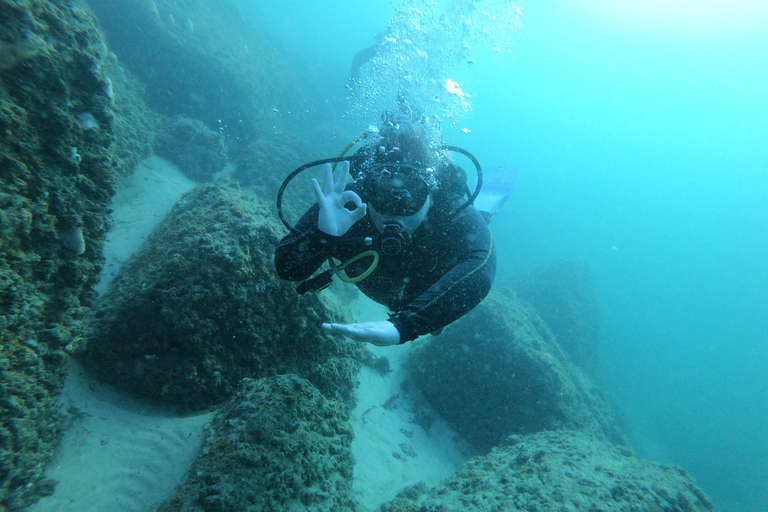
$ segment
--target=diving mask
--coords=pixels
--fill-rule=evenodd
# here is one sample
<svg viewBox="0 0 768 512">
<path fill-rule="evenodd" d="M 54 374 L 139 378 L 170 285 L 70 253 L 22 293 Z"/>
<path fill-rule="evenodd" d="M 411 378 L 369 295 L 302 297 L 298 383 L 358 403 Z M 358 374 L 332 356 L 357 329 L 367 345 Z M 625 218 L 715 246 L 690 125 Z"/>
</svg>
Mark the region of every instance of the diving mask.
<svg viewBox="0 0 768 512">
<path fill-rule="evenodd" d="M 427 182 L 423 179 L 422 174 L 428 172 L 417 168 L 398 164 L 385 164 L 370 170 L 363 181 L 361 194 L 366 202 L 374 208 L 380 214 L 385 216 L 406 217 L 414 215 L 424 207 L 430 192 Z"/>
</svg>

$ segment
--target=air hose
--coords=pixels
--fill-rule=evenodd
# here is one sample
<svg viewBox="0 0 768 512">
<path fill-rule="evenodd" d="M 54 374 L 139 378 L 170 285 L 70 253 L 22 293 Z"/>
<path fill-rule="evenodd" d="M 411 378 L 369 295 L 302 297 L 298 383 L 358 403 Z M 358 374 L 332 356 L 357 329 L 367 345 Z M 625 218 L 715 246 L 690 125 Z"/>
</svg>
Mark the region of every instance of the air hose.
<svg viewBox="0 0 768 512">
<path fill-rule="evenodd" d="M 337 265 L 331 257 L 328 260 L 330 266 L 338 277 L 343 281 L 349 283 L 356 283 L 361 281 L 368 277 L 376 268 L 379 262 L 379 254 L 373 250 L 368 250 L 354 256 L 340 265 Z M 372 256 L 373 260 L 368 269 L 356 277 L 349 277 L 340 272 L 349 265 L 367 256 Z"/>
</svg>

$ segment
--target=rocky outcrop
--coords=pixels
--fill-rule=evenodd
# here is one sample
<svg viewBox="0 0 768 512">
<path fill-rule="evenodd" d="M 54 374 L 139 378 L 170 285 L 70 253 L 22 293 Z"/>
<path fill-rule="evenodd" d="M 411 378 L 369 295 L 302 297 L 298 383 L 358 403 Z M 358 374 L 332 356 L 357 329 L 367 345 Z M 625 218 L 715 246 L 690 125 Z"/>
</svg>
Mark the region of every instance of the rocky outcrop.
<svg viewBox="0 0 768 512">
<path fill-rule="evenodd" d="M 213 3 L 203 0 L 99 0 L 89 2 L 112 48 L 124 64 L 145 84 L 152 109 L 168 117 L 181 116 L 200 120 L 211 130 L 223 129 L 231 143 L 269 134 L 278 119 L 272 111 L 277 97 L 290 89 L 294 79 L 276 51 L 244 20 L 236 3 L 230 0 Z"/>
<path fill-rule="evenodd" d="M 272 199 L 276 197 L 279 188 L 285 178 L 291 171 L 310 160 L 330 155 L 323 155 L 299 137 L 281 133 L 269 137 L 254 139 L 242 145 L 232 162 L 235 167 L 232 177 L 243 185 L 256 192 L 261 197 Z M 292 184 L 284 197 L 284 208 L 294 214 L 294 218 L 298 219 L 316 200 L 311 186 L 297 179 Z"/>
<path fill-rule="evenodd" d="M 141 145 L 123 144 L 117 136 L 117 124 L 129 131 L 139 123 L 139 116 L 121 117 L 120 101 L 127 98 L 128 82 L 112 77 L 109 50 L 90 16 L 70 1 L 0 0 L 0 508 L 13 509 L 28 505 L 40 495 L 51 492 L 51 482 L 41 481 L 42 470 L 58 441 L 62 422 L 58 401 L 66 366 L 65 350 L 85 334 L 93 288 L 103 263 L 102 248 L 110 222 L 108 211 L 116 177 L 138 159 Z"/>
<path fill-rule="evenodd" d="M 155 151 L 157 155 L 167 159 L 174 163 L 191 179 L 198 182 L 210 182 L 216 173 L 222 171 L 227 162 L 227 151 L 222 134 L 209 129 L 201 121 L 182 117 L 176 117 L 165 122 L 155 141 Z"/>
<path fill-rule="evenodd" d="M 499 286 L 478 307 L 415 350 L 407 365 L 409 387 L 419 395 L 480 452 L 486 452 L 512 434 L 527 434 L 545 430 L 576 429 L 613 442 L 624 442 L 624 436 L 616 419 L 599 389 L 570 360 L 560 347 L 542 319 L 530 305 L 520 300 L 509 287 Z"/>
<path fill-rule="evenodd" d="M 344 406 L 335 400 L 325 398 L 309 382 L 294 375 L 282 375 L 260 380 L 245 379 L 239 392 L 219 410 L 211 423 L 201 454 L 195 462 L 188 480 L 170 501 L 159 508 L 161 512 L 183 512 L 225 510 L 255 512 L 282 510 L 304 510 L 339 512 L 355 510 L 351 487 L 354 460 L 351 451 L 352 432 Z"/>
<path fill-rule="evenodd" d="M 201 410 L 229 399 L 243 377 L 258 378 L 284 373 L 295 373 L 309 380 L 327 396 L 350 404 L 354 395 L 358 356 L 363 347 L 343 338 L 332 337 L 320 328 L 321 321 L 343 321 L 341 314 L 328 309 L 316 294 L 297 295 L 293 284 L 279 279 L 270 269 L 270 261 L 281 232 L 268 209 L 230 181 L 220 181 L 198 187 L 183 197 L 133 258 L 119 272 L 97 308 L 96 319 L 82 358 L 100 379 L 147 398 L 193 410 Z"/>
<path fill-rule="evenodd" d="M 379 508 L 383 512 L 439 512 L 450 511 L 477 512 L 490 510 L 519 511 L 556 511 L 598 510 L 606 512 L 640 511 L 665 512 L 710 512 L 714 510 L 706 494 L 695 485 L 693 479 L 679 467 L 659 464 L 636 458 L 628 448 L 612 446 L 580 432 L 564 431 L 546 432 L 525 436 L 512 436 L 503 445 L 493 449 L 489 454 L 471 460 L 442 485 L 428 490 L 422 483 L 408 488 L 395 499 Z"/>
<path fill-rule="evenodd" d="M 114 162 L 121 176 L 131 174 L 139 162 L 152 153 L 155 136 L 161 126 L 162 116 L 151 110 L 147 103 L 147 96 L 145 88 L 129 70 L 125 68 L 112 51 L 108 51 L 103 68 L 109 79 L 106 85 L 108 97 L 113 101 L 114 113 L 114 140 L 113 144 Z"/>
<path fill-rule="evenodd" d="M 576 365 L 588 370 L 593 370 L 599 357 L 600 314 L 596 293 L 592 285 L 588 266 L 583 263 L 559 262 L 515 277 L 510 284 L 520 298 L 533 305 L 550 329 L 558 343 Z"/>
</svg>

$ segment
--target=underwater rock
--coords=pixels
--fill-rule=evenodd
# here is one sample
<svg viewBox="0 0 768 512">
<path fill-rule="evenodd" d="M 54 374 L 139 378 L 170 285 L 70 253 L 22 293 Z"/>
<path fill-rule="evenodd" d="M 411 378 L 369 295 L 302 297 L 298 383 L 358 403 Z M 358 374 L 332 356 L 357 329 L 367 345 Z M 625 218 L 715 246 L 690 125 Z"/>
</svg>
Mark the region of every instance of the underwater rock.
<svg viewBox="0 0 768 512">
<path fill-rule="evenodd" d="M 118 172 L 115 160 L 114 106 L 105 92 L 103 40 L 90 15 L 74 3 L 61 0 L 0 0 L 0 193 L 0 510 L 16 510 L 30 505 L 42 495 L 51 492 L 51 482 L 42 478 L 43 467 L 50 461 L 66 421 L 59 400 L 67 365 L 66 347 L 84 336 L 89 316 L 89 305 L 95 296 L 93 289 L 103 264 L 101 252 L 110 223 L 109 204 Z M 83 130 L 76 116 L 87 111 L 100 128 Z M 59 234 L 80 228 L 76 246 L 63 244 Z M 89 249 L 76 258 L 72 254 L 82 251 L 85 238 Z M 78 157 L 73 159 L 73 146 Z"/>
<path fill-rule="evenodd" d="M 302 81 L 284 62 L 283 56 L 266 42 L 255 27 L 245 21 L 237 3 L 231 0 L 220 0 L 214 4 L 206 0 L 95 0 L 88 3 L 98 18 L 100 28 L 105 32 L 109 46 L 146 87 L 149 104 L 153 110 L 169 117 L 183 116 L 201 120 L 208 128 L 224 128 L 231 143 L 272 132 L 272 128 L 279 120 L 270 112 L 288 90 L 294 96 L 301 91 L 295 85 Z"/>
<path fill-rule="evenodd" d="M 227 150 L 221 133 L 210 130 L 201 121 L 182 117 L 177 117 L 166 122 L 157 136 L 155 143 L 155 151 L 157 155 L 167 159 L 175 164 L 191 179 L 198 182 L 207 182 L 212 180 L 214 175 L 222 170 L 227 163 Z"/>
<path fill-rule="evenodd" d="M 540 268 L 528 273 L 513 278 L 510 284 L 520 298 L 533 305 L 553 333 L 558 343 L 569 355 L 575 364 L 587 370 L 592 370 L 597 362 L 599 354 L 600 317 L 597 297 L 591 282 L 588 266 L 583 263 L 561 262 Z"/>
<path fill-rule="evenodd" d="M 284 178 L 292 170 L 305 163 L 309 155 L 323 154 L 316 148 L 310 147 L 306 140 L 286 133 L 275 133 L 252 139 L 241 145 L 237 154 L 233 157 L 232 162 L 236 166 L 232 177 L 239 181 L 242 185 L 253 189 L 262 197 L 274 198 Z M 302 203 L 303 211 L 310 205 L 314 203 L 314 194 L 308 194 L 312 196 L 309 205 Z M 307 187 L 308 191 L 312 192 L 311 187 Z"/>
<path fill-rule="evenodd" d="M 104 94 L 114 107 L 113 127 L 114 132 L 113 150 L 115 155 L 114 162 L 121 176 L 132 173 L 137 164 L 152 153 L 155 135 L 162 123 L 162 116 L 148 107 L 145 88 L 134 76 L 131 72 L 123 67 L 113 52 L 107 52 L 107 58 L 103 61 L 102 72 L 105 76 L 103 83 Z"/>
<path fill-rule="evenodd" d="M 491 510 L 516 511 L 574 511 L 581 510 L 611 512 L 637 511 L 660 512 L 710 512 L 714 509 L 707 496 L 681 468 L 636 458 L 628 448 L 609 445 L 581 432 L 563 430 L 555 432 L 545 432 L 524 436 L 512 436 L 503 445 L 493 449 L 489 454 L 472 459 L 443 484 L 429 490 L 422 484 L 408 487 L 395 499 L 379 508 L 383 512 L 433 512 L 455 510 L 478 512 Z"/>
<path fill-rule="evenodd" d="M 211 423 L 200 455 L 194 463 L 187 482 L 181 486 L 173 498 L 158 508 L 158 512 L 188 512 L 204 510 L 225 510 L 253 512 L 283 510 L 310 510 L 318 512 L 355 511 L 351 490 L 354 460 L 351 449 L 353 434 L 343 403 L 325 397 L 309 382 L 294 375 L 281 375 L 260 380 L 244 379 L 237 394 L 218 411 Z"/>
<path fill-rule="evenodd" d="M 243 377 L 257 378 L 291 372 L 308 379 L 327 396 L 352 404 L 362 346 L 349 340 L 330 336 L 320 327 L 321 321 L 344 321 L 341 313 L 328 309 L 316 294 L 297 295 L 293 283 L 283 281 L 271 272 L 269 261 L 282 231 L 267 208 L 228 179 L 199 186 L 181 198 L 161 224 L 119 272 L 98 305 L 92 331 L 83 356 L 84 362 L 100 379 L 143 397 L 193 410 L 205 409 L 229 399 Z"/>
<path fill-rule="evenodd" d="M 97 130 L 99 127 L 99 123 L 91 113 L 87 112 L 81 112 L 75 116 L 77 122 L 80 127 L 84 130 Z"/>
<path fill-rule="evenodd" d="M 408 387 L 420 396 L 478 451 L 486 452 L 510 435 L 532 433 L 544 430 L 578 429 L 612 442 L 624 443 L 624 435 L 601 392 L 571 361 L 558 345 L 545 324 L 531 306 L 517 298 L 511 289 L 501 286 L 494 289 L 479 306 L 447 328 L 438 336 L 426 341 L 414 350 L 406 365 Z"/>
<path fill-rule="evenodd" d="M 338 155 L 339 148 L 335 147 L 329 154 L 318 146 L 310 144 L 311 138 L 294 135 L 290 133 L 280 132 L 268 133 L 241 143 L 237 151 L 231 155 L 230 161 L 233 166 L 232 178 L 265 200 L 273 201 L 283 181 L 290 172 L 307 162 L 311 155 Z M 315 203 L 316 199 L 313 188 L 299 179 L 293 181 L 283 197 L 282 207 L 287 218 L 297 220 Z"/>
<path fill-rule="evenodd" d="M 8 70 L 17 65 L 42 53 L 46 52 L 49 48 L 44 38 L 34 33 L 27 33 L 20 39 L 13 41 L 6 41 L 0 40 L 0 71 Z"/>
</svg>

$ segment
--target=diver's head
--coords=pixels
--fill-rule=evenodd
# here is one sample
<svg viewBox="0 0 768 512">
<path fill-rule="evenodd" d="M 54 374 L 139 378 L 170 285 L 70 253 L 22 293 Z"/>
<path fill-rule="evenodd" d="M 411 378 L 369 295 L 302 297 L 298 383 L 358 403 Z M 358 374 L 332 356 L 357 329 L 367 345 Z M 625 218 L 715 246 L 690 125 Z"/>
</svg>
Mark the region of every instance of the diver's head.
<svg viewBox="0 0 768 512">
<path fill-rule="evenodd" d="M 399 110 L 385 112 L 382 117 L 382 123 L 376 134 L 356 155 L 354 165 L 359 192 L 364 201 L 380 214 L 389 217 L 412 217 L 424 207 L 428 197 L 438 185 L 435 170 L 440 160 L 440 152 L 433 148 L 420 120 L 421 116 L 415 110 L 401 106 Z"/>
<path fill-rule="evenodd" d="M 388 215 L 377 211 L 373 205 L 369 204 L 368 212 L 376 228 L 380 234 L 377 250 L 386 255 L 391 256 L 399 254 L 405 246 L 407 241 L 425 220 L 432 203 L 431 195 L 427 195 L 422 207 L 414 213 L 410 215 Z"/>
<path fill-rule="evenodd" d="M 384 112 L 380 126 L 354 156 L 352 160 L 357 191 L 369 208 L 372 218 L 381 232 L 387 218 L 400 225 L 404 233 L 412 233 L 425 219 L 429 210 L 448 213 L 455 207 L 456 197 L 464 193 L 466 177 L 460 182 L 461 188 L 453 184 L 462 177 L 456 174 L 456 166 L 451 165 L 448 153 L 439 136 L 417 109 L 402 101 L 397 110 Z"/>
<path fill-rule="evenodd" d="M 362 182 L 361 194 L 368 206 L 368 211 L 375 226 L 380 233 L 402 237 L 407 237 L 413 234 L 426 218 L 432 204 L 432 197 L 427 182 L 423 177 L 423 171 L 413 167 L 395 164 L 386 164 L 371 168 Z"/>
<path fill-rule="evenodd" d="M 430 194 L 429 175 L 431 171 L 393 162 L 388 163 L 373 163 L 365 172 L 360 181 L 360 194 L 366 203 L 381 215 L 389 217 L 410 217 L 422 210 Z"/>
<path fill-rule="evenodd" d="M 431 146 L 429 137 L 424 125 L 416 120 L 421 118 L 411 110 L 403 111 L 385 112 L 382 117 L 382 124 L 378 127 L 377 135 L 372 142 L 376 144 L 374 157 L 380 161 L 397 162 L 411 165 L 415 167 L 426 166 L 436 157 L 435 152 Z"/>
</svg>

